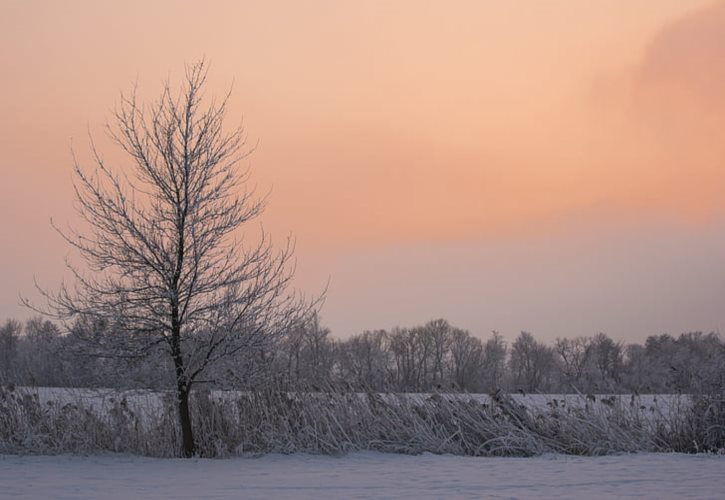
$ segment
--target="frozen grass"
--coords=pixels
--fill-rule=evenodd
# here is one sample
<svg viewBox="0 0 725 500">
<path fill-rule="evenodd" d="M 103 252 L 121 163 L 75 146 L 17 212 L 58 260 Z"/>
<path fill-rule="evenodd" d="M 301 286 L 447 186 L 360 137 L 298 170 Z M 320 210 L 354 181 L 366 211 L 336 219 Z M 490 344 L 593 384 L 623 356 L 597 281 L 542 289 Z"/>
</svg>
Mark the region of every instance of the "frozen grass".
<svg viewBox="0 0 725 500">
<path fill-rule="evenodd" d="M 527 397 L 497 396 L 362 394 L 337 392 L 291 393 L 273 390 L 257 392 L 194 392 L 192 417 L 200 456 L 219 457 L 250 454 L 283 453 L 339 454 L 366 450 L 410 454 L 430 453 L 476 456 L 529 456 L 553 453 L 576 455 L 601 455 L 625 452 L 721 452 L 725 446 L 725 399 L 719 396 L 652 398 L 644 405 L 641 397 L 552 397 L 525 405 Z M 87 391 L 65 392 L 62 397 L 52 398 L 46 393 L 0 388 L 0 453 L 90 453 L 109 451 L 164 457 L 178 456 L 179 435 L 172 394 L 139 392 L 97 393 L 94 397 Z"/>
</svg>

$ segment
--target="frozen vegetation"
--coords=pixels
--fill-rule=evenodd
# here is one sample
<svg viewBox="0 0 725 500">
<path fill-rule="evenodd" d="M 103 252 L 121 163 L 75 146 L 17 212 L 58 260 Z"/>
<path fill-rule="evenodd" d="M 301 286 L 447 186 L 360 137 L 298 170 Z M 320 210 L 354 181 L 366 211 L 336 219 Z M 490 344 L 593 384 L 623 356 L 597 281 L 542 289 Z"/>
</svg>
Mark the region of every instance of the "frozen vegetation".
<svg viewBox="0 0 725 500">
<path fill-rule="evenodd" d="M 496 333 L 485 343 L 441 320 L 420 327 L 368 333 L 339 342 L 314 318 L 273 339 L 207 370 L 189 394 L 190 425 L 196 439 L 194 456 L 225 457 L 251 453 L 301 453 L 334 454 L 362 451 L 378 451 L 417 454 L 426 452 L 479 456 L 532 456 L 548 453 L 599 455 L 626 452 L 720 452 L 725 446 L 725 345 L 718 335 L 687 334 L 677 338 L 666 336 L 649 338 L 644 346 L 633 344 L 626 348 L 605 336 L 558 340 L 553 348 L 524 333 L 509 347 Z M 152 351 L 139 360 L 89 356 L 73 330 L 63 335 L 51 322 L 34 319 L 23 325 L 9 320 L 0 332 L 0 453 L 93 453 L 110 451 L 160 457 L 179 457 L 182 438 L 173 370 L 163 353 Z M 94 337 L 110 343 L 114 331 L 99 323 L 93 331 Z M 640 394 L 640 389 L 653 389 L 657 394 Z"/>
<path fill-rule="evenodd" d="M 486 343 L 440 319 L 419 327 L 369 332 L 339 342 L 314 317 L 204 370 L 190 392 L 188 423 L 195 438 L 193 454 L 202 457 L 230 457 L 249 454 L 284 453 L 342 454 L 369 450 L 405 454 L 435 453 L 468 456 L 534 456 L 550 453 L 591 456 L 632 452 L 721 452 L 725 446 L 725 345 L 718 335 L 686 334 L 676 338 L 668 336 L 651 337 L 642 345 L 624 346 L 603 335 L 558 340 L 550 347 L 523 333 L 509 346 L 495 332 Z M 56 454 L 117 452 L 156 457 L 178 457 L 184 448 L 173 366 L 160 346 L 137 359 L 89 355 L 85 335 L 110 346 L 117 333 L 106 323 L 76 324 L 65 334 L 51 322 L 35 318 L 23 325 L 9 320 L 0 331 L 0 453 Z"/>
<path fill-rule="evenodd" d="M 192 394 L 192 420 L 197 441 L 197 454 L 205 458 L 270 453 L 308 453 L 334 455 L 360 451 L 379 451 L 406 454 L 432 453 L 475 456 L 534 456 L 549 453 L 576 455 L 601 455 L 628 452 L 722 452 L 725 447 L 725 400 L 715 396 L 572 396 L 560 395 L 512 396 L 501 392 L 492 395 L 317 392 L 265 391 L 197 391 Z M 0 453 L 94 453 L 111 451 L 161 457 L 178 456 L 180 438 L 172 392 L 0 388 Z"/>
<path fill-rule="evenodd" d="M 0 456 L 0 496 L 21 499 L 54 498 L 92 499 L 161 498 L 193 499 L 254 498 L 505 498 L 656 498 L 660 499 L 721 498 L 725 487 L 725 457 L 710 455 L 658 454 L 621 455 L 602 457 L 578 457 L 551 455 L 529 458 L 478 458 L 425 454 L 417 456 L 404 456 L 360 451 L 341 457 L 273 454 L 251 459 L 210 460 L 206 459 L 166 460 L 119 455 L 55 457 L 39 456 Z"/>
</svg>

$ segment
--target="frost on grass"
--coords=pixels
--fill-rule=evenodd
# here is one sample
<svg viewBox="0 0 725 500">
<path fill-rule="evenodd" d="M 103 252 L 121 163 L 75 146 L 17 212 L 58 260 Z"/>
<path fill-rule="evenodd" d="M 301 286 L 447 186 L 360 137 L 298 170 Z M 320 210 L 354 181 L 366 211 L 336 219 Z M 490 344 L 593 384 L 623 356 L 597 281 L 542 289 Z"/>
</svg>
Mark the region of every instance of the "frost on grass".
<svg viewBox="0 0 725 500">
<path fill-rule="evenodd" d="M 260 392 L 194 392 L 192 409 L 200 456 L 211 457 L 272 453 L 307 453 L 336 455 L 356 451 L 377 451 L 410 454 L 430 453 L 475 456 L 530 456 L 552 453 L 575 455 L 601 455 L 625 452 L 721 452 L 725 446 L 725 401 L 722 397 L 609 396 L 592 399 L 578 396 L 512 396 L 501 393 L 492 396 L 474 395 L 353 393 L 335 392 L 291 392 L 269 390 Z M 167 457 L 178 456 L 180 439 L 172 393 L 132 391 L 30 390 L 0 389 L 0 453 L 87 453 L 108 451 Z"/>
</svg>

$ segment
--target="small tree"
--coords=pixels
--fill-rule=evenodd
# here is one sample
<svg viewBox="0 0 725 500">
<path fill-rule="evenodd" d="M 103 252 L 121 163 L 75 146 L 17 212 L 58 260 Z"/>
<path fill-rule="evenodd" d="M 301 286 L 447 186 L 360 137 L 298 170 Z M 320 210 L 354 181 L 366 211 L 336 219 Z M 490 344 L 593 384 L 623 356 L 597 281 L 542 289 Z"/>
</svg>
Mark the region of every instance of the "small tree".
<svg viewBox="0 0 725 500">
<path fill-rule="evenodd" d="M 187 67 L 181 91 L 175 95 L 167 81 L 159 99 L 146 108 L 137 102 L 136 94 L 123 95 L 108 129 L 110 137 L 132 160 L 130 172 L 110 168 L 91 142 L 95 169 L 86 170 L 75 161 L 77 211 L 88 224 L 89 232 L 59 231 L 80 254 L 90 272 L 69 265 L 76 282 L 71 286 L 62 285 L 58 292 L 43 292 L 49 303 L 48 311 L 69 322 L 80 318 L 106 320 L 112 327 L 112 338 L 87 338 L 97 355 L 142 356 L 161 345 L 173 363 L 183 455 L 189 457 L 196 453 L 188 402 L 192 385 L 219 360 L 262 345 L 268 339 L 284 331 L 313 305 L 287 292 L 292 273 L 290 262 L 293 247 L 288 239 L 286 247 L 277 252 L 263 232 L 257 244 L 243 247 L 236 238 L 241 227 L 261 213 L 265 202 L 245 188 L 249 170 L 239 170 L 239 162 L 250 154 L 242 127 L 226 133 L 223 125 L 229 94 L 219 101 L 205 99 L 203 93 L 207 72 L 203 61 Z"/>
<path fill-rule="evenodd" d="M 7 383 L 19 383 L 17 370 L 18 340 L 22 331 L 22 325 L 17 321 L 8 319 L 0 329 L 0 384 Z"/>
</svg>

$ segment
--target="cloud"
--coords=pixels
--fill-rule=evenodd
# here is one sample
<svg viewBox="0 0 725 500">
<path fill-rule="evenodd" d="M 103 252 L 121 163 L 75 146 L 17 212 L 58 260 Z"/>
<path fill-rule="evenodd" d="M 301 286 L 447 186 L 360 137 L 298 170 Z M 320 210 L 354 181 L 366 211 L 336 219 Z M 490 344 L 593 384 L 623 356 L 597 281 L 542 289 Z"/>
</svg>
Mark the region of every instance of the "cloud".
<svg viewBox="0 0 725 500">
<path fill-rule="evenodd" d="M 725 81 L 725 2 L 719 2 L 706 9 L 695 11 L 664 27 L 655 37 L 649 46 L 644 59 L 638 69 L 638 82 L 643 90 L 661 89 L 665 91 L 680 91 L 689 96 L 692 100 L 710 104 L 714 101 L 721 105 L 725 102 L 725 93 L 722 88 Z"/>
<path fill-rule="evenodd" d="M 707 8 L 689 12 L 659 29 L 651 39 L 638 63 L 621 74 L 600 78 L 595 82 L 592 98 L 591 132 L 600 134 L 599 147 L 593 154 L 603 158 L 605 167 L 619 170 L 611 185 L 612 203 L 628 208 L 633 214 L 637 210 L 699 222 L 721 216 L 725 208 L 721 191 L 725 181 L 725 41 L 725 2 L 719 2 Z"/>
<path fill-rule="evenodd" d="M 725 2 L 719 2 L 707 8 L 695 11 L 671 23 L 660 30 L 651 42 L 641 63 L 636 70 L 634 77 L 634 93 L 637 112 L 643 122 L 658 132 L 668 142 L 672 141 L 668 150 L 685 149 L 701 161 L 706 158 L 701 153 L 716 154 L 718 162 L 723 160 L 721 145 L 725 120 L 725 28 Z"/>
</svg>

